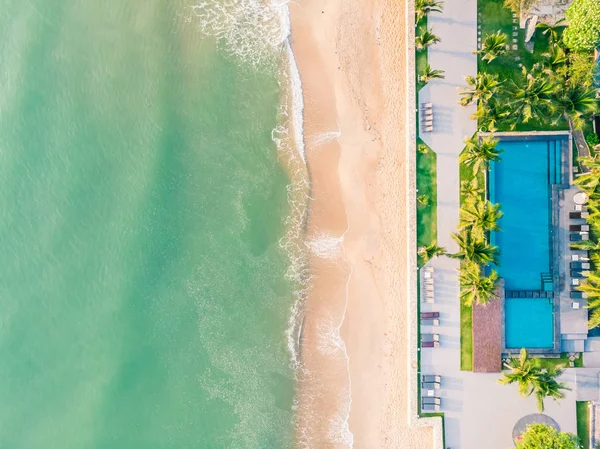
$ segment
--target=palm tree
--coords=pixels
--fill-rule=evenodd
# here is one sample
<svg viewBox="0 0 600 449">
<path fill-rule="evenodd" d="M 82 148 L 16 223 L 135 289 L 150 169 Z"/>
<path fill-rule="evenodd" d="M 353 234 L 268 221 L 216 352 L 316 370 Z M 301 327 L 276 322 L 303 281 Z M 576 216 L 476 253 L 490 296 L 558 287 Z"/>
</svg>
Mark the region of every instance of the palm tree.
<svg viewBox="0 0 600 449">
<path fill-rule="evenodd" d="M 507 53 L 506 45 L 507 43 L 507 35 L 498 30 L 497 32 L 489 35 L 485 37 L 482 44 L 482 48 L 474 53 L 479 54 L 483 54 L 482 59 L 483 61 L 487 61 L 489 65 L 489 63 L 498 57 L 503 55 Z"/>
<path fill-rule="evenodd" d="M 492 269 L 488 276 L 483 275 L 481 268 L 477 263 L 470 263 L 460 271 L 459 279 L 461 288 L 460 294 L 460 298 L 466 306 L 470 307 L 474 304 L 485 305 L 494 299 L 498 298 L 497 290 L 498 286 L 497 284 L 499 277 L 496 271 Z"/>
<path fill-rule="evenodd" d="M 512 123 L 512 130 L 520 123 L 526 123 L 533 119 L 537 119 L 541 117 L 550 115 L 553 111 L 553 101 L 556 90 L 556 85 L 550 81 L 547 77 L 535 76 L 535 73 L 528 73 L 524 67 L 522 71 L 523 77 L 523 82 L 516 82 L 511 79 L 512 85 L 511 93 L 512 101 L 511 105 L 513 112 L 511 115 Z"/>
<path fill-rule="evenodd" d="M 586 167 L 587 171 L 575 178 L 574 183 L 587 193 L 591 194 L 597 190 L 600 182 L 600 155 L 596 153 L 592 156 L 579 157 L 580 163 Z"/>
<path fill-rule="evenodd" d="M 427 206 L 429 203 L 429 196 L 425 194 L 422 194 L 417 196 L 417 202 L 423 206 Z"/>
<path fill-rule="evenodd" d="M 564 66 L 567 62 L 568 58 L 563 48 L 557 45 L 553 45 L 548 52 L 542 54 L 541 71 L 546 74 L 551 76 L 556 75 L 560 68 Z"/>
<path fill-rule="evenodd" d="M 468 230 L 475 233 L 479 237 L 483 238 L 485 232 L 490 231 L 496 231 L 501 229 L 496 222 L 503 216 L 503 212 L 500 209 L 500 204 L 493 204 L 487 200 L 482 201 L 466 203 L 460 210 L 460 230 Z"/>
<path fill-rule="evenodd" d="M 587 251 L 596 251 L 600 250 L 600 242 L 595 242 L 592 240 L 585 240 L 587 241 L 574 242 L 570 244 L 570 248 L 575 249 Z"/>
<path fill-rule="evenodd" d="M 415 9 L 416 7 L 416 22 L 418 23 L 424 17 L 429 13 L 434 12 L 442 12 L 442 2 L 434 0 L 416 0 Z"/>
<path fill-rule="evenodd" d="M 512 354 L 509 354 L 509 362 L 504 362 L 504 368 L 510 371 L 509 372 L 505 372 L 499 382 L 504 385 L 516 383 L 517 384 L 517 388 L 521 396 L 528 397 L 533 393 L 534 387 L 533 383 L 535 378 L 541 373 L 541 369 L 537 360 L 528 358 L 527 349 L 523 348 L 520 351 L 519 358 L 514 358 Z"/>
<path fill-rule="evenodd" d="M 544 412 L 544 399 L 549 397 L 556 401 L 565 397 L 565 394 L 560 390 L 571 390 L 565 383 L 559 383 L 556 379 L 564 373 L 564 367 L 559 365 L 554 368 L 551 372 L 541 372 L 539 376 L 535 378 L 533 383 L 537 406 L 540 413 Z"/>
<path fill-rule="evenodd" d="M 470 181 L 465 180 L 461 182 L 461 195 L 465 198 L 466 202 L 473 202 L 483 194 L 483 189 L 479 187 L 477 178 L 474 178 Z"/>
<path fill-rule="evenodd" d="M 445 71 L 443 70 L 435 70 L 431 68 L 430 64 L 427 64 L 422 75 L 420 76 L 420 80 L 426 83 L 433 79 L 444 79 L 445 77 L 444 75 Z"/>
<path fill-rule="evenodd" d="M 420 50 L 428 47 L 438 42 L 440 42 L 440 38 L 435 35 L 429 30 L 424 29 L 416 37 L 415 42 L 416 48 Z"/>
<path fill-rule="evenodd" d="M 564 398 L 564 393 L 560 390 L 570 390 L 564 383 L 560 383 L 555 379 L 562 375 L 565 368 L 561 365 L 557 365 L 552 369 L 546 370 L 542 369 L 538 359 L 535 358 L 529 359 L 526 349 L 522 348 L 518 360 L 509 354 L 509 362 L 504 364 L 505 368 L 510 372 L 505 372 L 499 382 L 503 384 L 509 384 L 516 383 L 521 396 L 527 397 L 535 393 L 538 409 L 540 413 L 544 411 L 544 399 L 549 397 L 555 400 Z"/>
<path fill-rule="evenodd" d="M 482 73 L 478 73 L 476 77 L 468 76 L 465 79 L 468 86 L 460 92 L 461 97 L 460 104 L 464 106 L 468 106 L 474 103 L 486 104 L 491 98 L 499 93 L 502 82 L 498 80 L 497 75 L 494 75 L 483 72 Z"/>
<path fill-rule="evenodd" d="M 486 103 L 480 103 L 477 108 L 477 111 L 469 118 L 477 120 L 481 130 L 484 128 L 489 132 L 493 132 L 497 131 L 498 122 L 503 121 L 510 113 L 506 106 L 497 101 L 489 101 Z"/>
<path fill-rule="evenodd" d="M 418 249 L 418 255 L 420 256 L 424 264 L 435 258 L 439 256 L 445 255 L 447 252 L 445 248 L 438 246 L 436 240 L 427 246 L 423 246 Z"/>
<path fill-rule="evenodd" d="M 458 253 L 448 254 L 449 257 L 455 258 L 483 265 L 491 263 L 497 264 L 496 257 L 498 251 L 498 247 L 489 244 L 482 239 L 474 237 L 471 232 L 466 231 L 459 234 L 454 232 L 451 236 L 458 243 L 459 249 Z"/>
<path fill-rule="evenodd" d="M 572 127 L 580 129 L 583 125 L 583 116 L 592 114 L 599 108 L 599 103 L 596 97 L 596 93 L 597 89 L 593 87 L 577 86 L 570 85 L 558 90 L 557 94 L 554 99 L 554 107 L 557 114 L 556 123 L 562 116 L 571 122 Z"/>
<path fill-rule="evenodd" d="M 460 155 L 459 158 L 459 162 L 472 167 L 474 173 L 478 173 L 482 167 L 488 170 L 490 162 L 499 160 L 501 151 L 497 149 L 498 140 L 489 135 L 480 140 L 478 136 L 474 136 L 465 141 L 466 147 Z"/>
<path fill-rule="evenodd" d="M 560 29 L 564 27 L 565 19 L 561 19 L 553 24 L 542 23 L 538 23 L 536 26 L 537 29 L 543 30 L 542 34 L 548 35 L 550 42 L 557 42 L 560 36 Z"/>
</svg>

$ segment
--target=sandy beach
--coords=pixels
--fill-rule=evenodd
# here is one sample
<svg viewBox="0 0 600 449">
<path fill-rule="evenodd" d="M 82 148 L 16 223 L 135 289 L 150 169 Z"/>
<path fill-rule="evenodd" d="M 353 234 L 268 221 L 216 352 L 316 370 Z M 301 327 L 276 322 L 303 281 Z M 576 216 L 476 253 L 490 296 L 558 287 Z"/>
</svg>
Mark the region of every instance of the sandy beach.
<svg viewBox="0 0 600 449">
<path fill-rule="evenodd" d="M 298 436 L 300 447 L 327 448 L 331 447 L 424 449 L 432 447 L 432 430 L 427 428 L 410 428 L 408 421 L 408 378 L 406 228 L 405 92 L 406 52 L 404 3 L 392 0 L 301 0 L 290 4 L 292 24 L 292 45 L 301 75 L 305 106 L 304 114 L 306 151 L 312 184 L 308 237 L 313 256 L 311 260 L 312 285 L 306 305 L 301 355 L 304 369 L 299 381 L 298 416 Z"/>
</svg>

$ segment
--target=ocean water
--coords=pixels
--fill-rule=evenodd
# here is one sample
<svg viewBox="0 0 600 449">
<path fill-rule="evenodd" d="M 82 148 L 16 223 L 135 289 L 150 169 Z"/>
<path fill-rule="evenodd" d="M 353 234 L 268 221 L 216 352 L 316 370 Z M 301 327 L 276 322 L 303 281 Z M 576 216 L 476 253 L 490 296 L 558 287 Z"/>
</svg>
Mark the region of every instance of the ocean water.
<svg viewBox="0 0 600 449">
<path fill-rule="evenodd" d="M 287 448 L 293 443 L 294 378 L 290 322 L 300 276 L 295 268 L 302 256 L 292 253 L 303 208 L 290 202 L 298 192 L 294 183 L 301 168 L 299 153 L 293 156 L 290 105 L 294 102 L 281 71 L 286 66 L 284 5 L 266 6 L 248 0 L 195 3 L 181 0 L 86 1 L 82 0 L 0 0 L 0 274 L 0 449 Z"/>
</svg>

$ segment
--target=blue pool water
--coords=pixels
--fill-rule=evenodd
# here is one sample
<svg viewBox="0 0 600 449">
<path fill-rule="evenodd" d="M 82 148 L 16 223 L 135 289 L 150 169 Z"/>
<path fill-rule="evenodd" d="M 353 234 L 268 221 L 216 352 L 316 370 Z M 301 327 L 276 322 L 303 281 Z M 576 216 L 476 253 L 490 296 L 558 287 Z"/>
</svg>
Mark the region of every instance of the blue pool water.
<svg viewBox="0 0 600 449">
<path fill-rule="evenodd" d="M 498 146 L 503 150 L 500 161 L 492 164 L 489 179 L 489 194 L 491 202 L 500 203 L 504 216 L 498 221 L 502 231 L 492 233 L 491 242 L 500 248 L 498 273 L 504 280 L 505 290 L 533 291 L 542 290 L 542 275 L 551 273 L 552 258 L 551 223 L 551 184 L 560 183 L 561 150 L 559 141 L 554 140 L 532 141 L 501 141 Z M 510 348 L 541 348 L 553 346 L 553 316 L 551 298 L 525 298 L 511 299 L 507 298 L 505 304 L 506 346 Z"/>
<path fill-rule="evenodd" d="M 505 344 L 506 348 L 552 348 L 554 341 L 554 324 L 552 299 L 546 298 L 520 298 L 508 299 L 505 300 Z"/>
</svg>

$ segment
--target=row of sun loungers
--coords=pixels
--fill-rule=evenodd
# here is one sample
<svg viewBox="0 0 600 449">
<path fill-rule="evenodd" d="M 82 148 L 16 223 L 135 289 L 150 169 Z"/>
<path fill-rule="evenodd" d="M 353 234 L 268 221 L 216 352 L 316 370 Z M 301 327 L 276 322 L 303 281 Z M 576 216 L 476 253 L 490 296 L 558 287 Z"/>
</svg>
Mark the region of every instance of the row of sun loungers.
<svg viewBox="0 0 600 449">
<path fill-rule="evenodd" d="M 433 132 L 433 109 L 431 103 L 421 103 L 421 126 L 423 132 Z"/>
<path fill-rule="evenodd" d="M 580 309 L 580 303 L 576 300 L 587 299 L 587 293 L 577 290 L 577 286 L 580 285 L 580 280 L 586 276 L 591 268 L 587 251 L 583 256 L 576 254 L 571 255 L 570 269 L 571 283 L 570 299 L 575 300 L 571 303 L 573 309 Z M 585 241 L 589 240 L 589 231 L 591 227 L 586 223 L 569 224 L 570 238 L 571 242 Z M 576 203 L 574 211 L 569 212 L 569 219 L 576 220 L 585 220 L 589 215 L 586 208 Z"/>
<path fill-rule="evenodd" d="M 434 301 L 434 291 L 433 274 L 434 272 L 433 267 L 425 267 L 421 270 L 422 272 L 422 294 L 423 302 L 432 304 Z"/>
<path fill-rule="evenodd" d="M 437 395 L 441 387 L 442 378 L 438 375 L 421 375 L 421 407 L 423 411 L 430 412 L 435 412 L 440 410 L 441 404 L 441 398 Z"/>
</svg>

